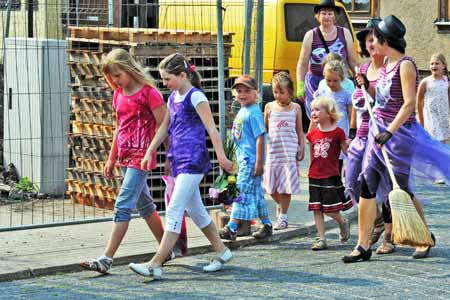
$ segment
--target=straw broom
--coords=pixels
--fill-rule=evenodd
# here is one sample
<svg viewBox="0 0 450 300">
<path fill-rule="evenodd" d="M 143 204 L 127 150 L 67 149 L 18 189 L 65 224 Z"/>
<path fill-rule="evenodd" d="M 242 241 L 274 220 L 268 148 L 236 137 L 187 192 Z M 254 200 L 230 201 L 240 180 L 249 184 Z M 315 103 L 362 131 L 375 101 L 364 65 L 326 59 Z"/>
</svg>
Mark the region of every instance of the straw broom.
<svg viewBox="0 0 450 300">
<path fill-rule="evenodd" d="M 389 193 L 388 197 L 390 202 L 392 218 L 392 236 L 395 244 L 408 245 L 415 247 L 422 246 L 429 246 L 434 244 L 430 232 L 417 211 L 409 194 L 400 188 L 394 174 L 392 166 L 384 147 L 381 147 L 382 154 L 394 189 Z M 365 106 L 370 116 L 375 136 L 380 132 L 376 122 L 369 100 L 369 96 L 364 86 L 361 87 L 365 101 Z"/>
</svg>

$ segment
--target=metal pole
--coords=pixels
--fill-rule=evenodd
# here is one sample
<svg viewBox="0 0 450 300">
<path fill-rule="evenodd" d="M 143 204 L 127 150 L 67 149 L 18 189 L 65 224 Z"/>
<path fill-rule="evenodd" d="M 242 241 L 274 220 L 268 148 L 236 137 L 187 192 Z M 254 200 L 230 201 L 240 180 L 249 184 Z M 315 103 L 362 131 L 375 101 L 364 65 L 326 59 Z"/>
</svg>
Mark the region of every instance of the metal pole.
<svg viewBox="0 0 450 300">
<path fill-rule="evenodd" d="M 7 6 L 6 13 L 6 19 L 5 26 L 4 39 L 9 37 L 10 18 L 11 10 L 11 0 L 8 0 L 6 6 Z M 3 43 L 5 43 L 5 40 L 3 40 Z"/>
<path fill-rule="evenodd" d="M 114 5 L 113 0 L 108 0 L 108 26 L 113 26 L 114 20 Z"/>
<path fill-rule="evenodd" d="M 223 33 L 222 4 L 222 0 L 217 0 L 217 40 L 218 70 L 218 76 L 219 110 L 219 128 L 220 134 L 222 141 L 225 141 L 226 136 L 225 127 L 225 98 L 224 87 L 225 83 L 224 74 L 224 52 Z"/>
<path fill-rule="evenodd" d="M 67 0 L 66 15 L 66 35 L 69 31 L 68 30 L 68 28 L 71 24 L 70 23 L 70 0 Z"/>
<path fill-rule="evenodd" d="M 264 35 L 264 0 L 258 0 L 257 8 L 256 31 L 255 43 L 254 68 L 255 80 L 257 81 L 259 90 L 260 99 L 262 99 L 263 91 L 263 67 L 264 69 L 263 62 L 263 57 Z"/>
<path fill-rule="evenodd" d="M 28 0 L 26 6 L 27 4 L 28 9 L 27 14 L 27 32 L 28 32 L 27 36 L 30 38 L 32 38 L 34 34 L 33 29 L 33 25 L 34 9 L 34 5 L 33 0 Z"/>
<path fill-rule="evenodd" d="M 251 34 L 252 16 L 253 4 L 253 0 L 246 0 L 245 3 L 245 15 L 244 32 L 243 63 L 243 73 L 246 74 L 250 74 L 250 62 L 251 40 Z"/>
<path fill-rule="evenodd" d="M 80 0 L 76 0 L 75 6 L 76 20 L 76 26 L 78 27 L 80 24 Z"/>
<path fill-rule="evenodd" d="M 112 217 L 101 217 L 103 218 L 92 219 L 88 219 L 73 221 L 62 222 L 43 224 L 26 225 L 22 226 L 6 227 L 0 227 L 0 232 L 17 231 L 21 230 L 36 229 L 48 228 L 62 226 L 78 225 L 95 223 L 106 222 L 112 221 Z M 223 204 L 217 205 L 205 206 L 206 210 L 210 210 L 219 209 L 223 210 Z M 166 216 L 166 211 L 157 211 L 158 215 L 162 216 Z M 141 216 L 137 214 L 132 214 L 131 217 L 133 219 L 141 218 Z"/>
</svg>

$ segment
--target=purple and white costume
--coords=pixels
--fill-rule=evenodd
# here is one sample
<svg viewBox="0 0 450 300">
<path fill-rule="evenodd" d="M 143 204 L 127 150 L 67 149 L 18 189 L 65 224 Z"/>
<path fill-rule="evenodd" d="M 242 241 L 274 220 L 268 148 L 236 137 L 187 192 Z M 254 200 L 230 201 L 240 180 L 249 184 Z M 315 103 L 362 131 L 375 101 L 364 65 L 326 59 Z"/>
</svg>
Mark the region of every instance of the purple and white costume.
<svg viewBox="0 0 450 300">
<path fill-rule="evenodd" d="M 410 176 L 412 167 L 423 176 L 434 179 L 443 178 L 450 185 L 450 148 L 432 139 L 416 121 L 415 113 L 412 113 L 404 124 L 398 130 L 394 132 L 392 138 L 383 146 L 392 164 L 394 173 L 401 188 L 412 195 Z M 404 56 L 390 71 L 386 70 L 386 64 L 382 69 L 376 85 L 376 100 L 374 111 L 377 118 L 377 124 L 381 132 L 385 131 L 389 124 L 393 121 L 404 102 L 400 77 L 400 66 L 403 61 L 408 60 L 412 62 L 416 68 L 416 89 L 418 84 L 418 73 L 415 61 L 410 57 Z M 373 194 L 377 193 L 377 197 L 386 201 L 388 193 L 393 189 L 380 148 L 376 145 L 374 132 L 370 127 L 368 138 L 367 147 L 362 169 L 362 173 L 367 183 L 369 190 Z"/>
<path fill-rule="evenodd" d="M 166 223 L 165 230 L 179 234 L 181 230 L 182 219 L 185 211 L 187 211 L 191 218 L 198 227 L 202 229 L 211 224 L 211 219 L 203 204 L 199 188 L 199 185 L 204 175 L 209 172 L 211 165 L 205 137 L 205 128 L 195 108 L 191 99 L 193 93 L 201 93 L 206 102 L 207 100 L 203 93 L 198 88 L 193 88 L 183 95 L 181 102 L 174 101 L 178 92 L 173 92 L 169 98 L 168 103 L 170 118 L 170 122 L 168 130 L 170 142 L 170 146 L 167 156 L 171 164 L 171 168 L 172 174 L 175 178 L 175 185 L 170 203 L 166 210 Z"/>
<path fill-rule="evenodd" d="M 313 39 L 311 47 L 311 53 L 309 63 L 309 69 L 305 77 L 306 112 L 309 118 L 311 115 L 310 105 L 313 99 L 313 94 L 318 88 L 320 82 L 323 78 L 323 62 L 327 55 L 327 53 L 319 36 L 319 27 L 313 28 Z M 337 25 L 337 36 L 335 40 L 330 41 L 326 41 L 329 51 L 339 54 L 344 62 L 348 62 L 348 55 L 344 33 L 344 29 Z"/>
<path fill-rule="evenodd" d="M 369 122 L 370 118 L 369 114 L 365 108 L 365 100 L 361 88 L 356 88 L 352 96 L 353 106 L 357 112 L 359 119 L 358 129 L 355 137 L 352 141 L 348 149 L 347 156 L 347 160 L 345 172 L 345 192 L 347 197 L 350 197 L 354 204 L 356 204 L 360 195 L 360 188 L 361 184 L 358 178 L 362 169 L 362 164 L 366 148 L 369 129 Z M 363 64 L 360 68 L 360 73 L 366 74 L 371 63 Z M 377 82 L 376 80 L 372 81 L 369 81 L 370 86 L 375 87 Z"/>
</svg>

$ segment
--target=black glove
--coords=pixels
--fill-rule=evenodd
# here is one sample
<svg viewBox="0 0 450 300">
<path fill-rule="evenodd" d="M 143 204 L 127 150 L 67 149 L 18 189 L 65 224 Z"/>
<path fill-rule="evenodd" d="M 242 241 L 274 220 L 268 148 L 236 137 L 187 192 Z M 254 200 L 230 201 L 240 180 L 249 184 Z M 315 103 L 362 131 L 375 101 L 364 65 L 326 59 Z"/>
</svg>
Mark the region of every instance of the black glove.
<svg viewBox="0 0 450 300">
<path fill-rule="evenodd" d="M 387 130 L 383 132 L 376 135 L 375 140 L 376 143 L 382 145 L 383 145 L 392 137 L 392 133 Z"/>
<path fill-rule="evenodd" d="M 353 140 L 356 136 L 357 130 L 356 128 L 351 128 L 350 127 L 349 132 L 348 138 Z"/>
<path fill-rule="evenodd" d="M 370 85 L 369 81 L 366 75 L 362 73 L 361 74 L 362 78 L 363 76 L 364 82 L 364 86 L 367 91 Z M 359 85 L 357 80 L 355 78 L 355 85 L 359 88 L 361 88 L 361 86 Z"/>
</svg>

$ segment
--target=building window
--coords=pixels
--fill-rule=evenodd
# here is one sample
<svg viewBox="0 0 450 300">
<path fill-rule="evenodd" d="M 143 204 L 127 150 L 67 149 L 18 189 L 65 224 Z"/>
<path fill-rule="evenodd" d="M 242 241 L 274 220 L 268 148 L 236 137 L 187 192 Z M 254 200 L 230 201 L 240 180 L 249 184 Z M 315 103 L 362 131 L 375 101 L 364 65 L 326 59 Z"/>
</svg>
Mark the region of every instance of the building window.
<svg viewBox="0 0 450 300">
<path fill-rule="evenodd" d="M 7 10 L 8 1 L 10 4 L 10 9 L 13 11 L 17 11 L 21 9 L 21 1 L 19 0 L 0 0 L 0 10 Z"/>
<path fill-rule="evenodd" d="M 450 33 L 450 1 L 448 0 L 438 0 L 438 14 L 437 19 L 434 23 L 437 27 L 438 28 L 438 32 L 443 33 Z"/>
<path fill-rule="evenodd" d="M 366 18 L 377 16 L 379 15 L 379 0 L 341 0 L 342 4 L 343 3 L 351 17 L 368 17 Z"/>
</svg>

